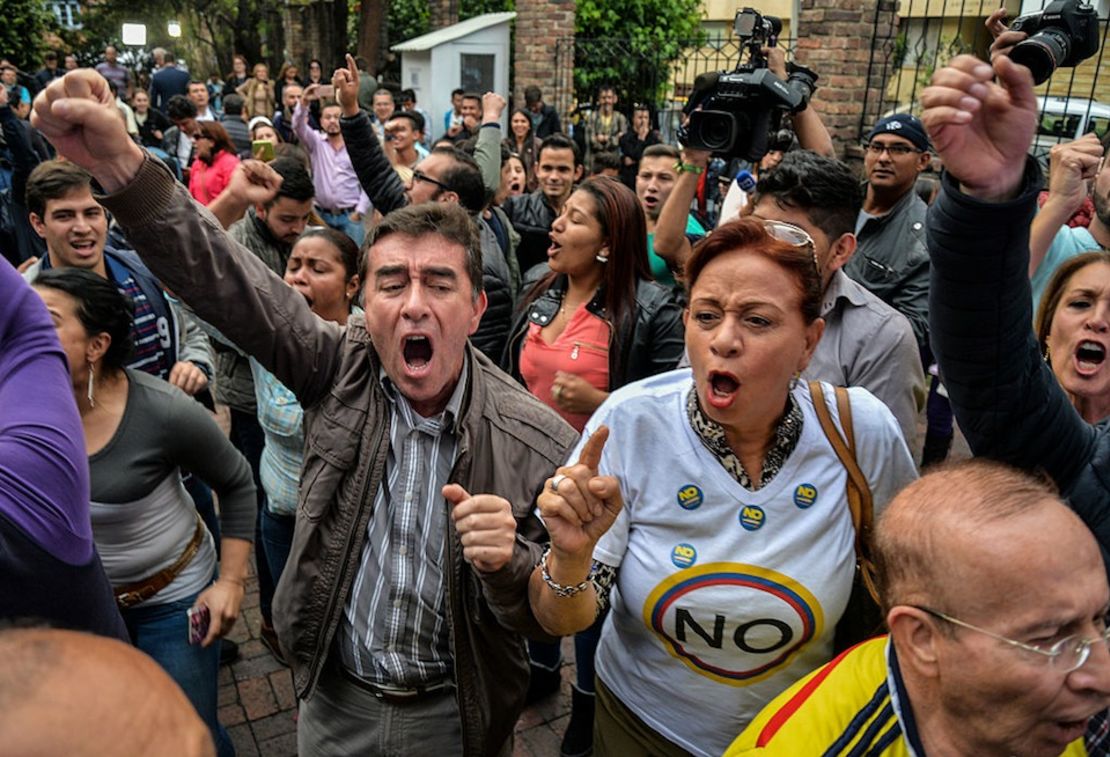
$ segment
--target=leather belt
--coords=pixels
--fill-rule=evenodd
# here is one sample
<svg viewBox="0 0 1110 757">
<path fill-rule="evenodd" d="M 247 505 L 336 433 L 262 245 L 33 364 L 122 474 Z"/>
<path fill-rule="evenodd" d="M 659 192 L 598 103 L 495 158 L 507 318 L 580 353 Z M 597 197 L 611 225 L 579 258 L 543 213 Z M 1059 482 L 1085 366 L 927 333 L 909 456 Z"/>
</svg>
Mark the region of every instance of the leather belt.
<svg viewBox="0 0 1110 757">
<path fill-rule="evenodd" d="M 349 215 L 356 210 L 357 205 L 346 208 L 330 209 L 317 205 L 316 207 L 321 211 L 333 215 Z"/>
<path fill-rule="evenodd" d="M 368 692 L 378 699 L 386 703 L 396 705 L 409 705 L 436 695 L 441 695 L 447 693 L 455 687 L 452 681 L 446 680 L 437 683 L 417 686 L 412 688 L 384 687 L 365 680 L 348 670 L 341 662 L 336 664 L 344 677 L 354 685 Z"/>
<path fill-rule="evenodd" d="M 198 513 L 196 517 L 196 528 L 191 540 L 177 560 L 168 567 L 145 579 L 114 589 L 117 604 L 122 609 L 128 609 L 152 597 L 158 592 L 170 584 L 189 563 L 197 553 L 206 532 L 204 524 Z"/>
</svg>

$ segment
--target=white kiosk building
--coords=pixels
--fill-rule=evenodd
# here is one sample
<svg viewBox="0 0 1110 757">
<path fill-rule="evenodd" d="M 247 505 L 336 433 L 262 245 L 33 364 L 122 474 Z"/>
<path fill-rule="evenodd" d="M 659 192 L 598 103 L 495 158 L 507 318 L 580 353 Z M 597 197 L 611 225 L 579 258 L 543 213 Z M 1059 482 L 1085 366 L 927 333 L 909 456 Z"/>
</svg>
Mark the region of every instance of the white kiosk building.
<svg viewBox="0 0 1110 757">
<path fill-rule="evenodd" d="M 434 140 L 445 131 L 443 116 L 451 106 L 451 91 L 458 87 L 480 94 L 490 91 L 508 94 L 509 87 L 510 26 L 516 15 L 513 11 L 484 14 L 395 45 L 390 50 L 402 54 L 401 86 L 405 89 L 414 89 L 419 106 L 429 114 L 434 123 L 427 125 Z M 502 128 L 506 130 L 509 113 L 505 112 L 502 119 Z"/>
</svg>

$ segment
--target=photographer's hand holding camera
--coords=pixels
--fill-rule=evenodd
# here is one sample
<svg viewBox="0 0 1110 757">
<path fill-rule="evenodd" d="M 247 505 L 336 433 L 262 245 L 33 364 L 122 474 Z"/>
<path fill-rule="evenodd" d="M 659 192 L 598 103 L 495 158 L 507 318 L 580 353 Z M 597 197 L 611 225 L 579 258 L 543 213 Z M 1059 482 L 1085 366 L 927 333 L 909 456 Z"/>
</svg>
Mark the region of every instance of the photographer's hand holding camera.
<svg viewBox="0 0 1110 757">
<path fill-rule="evenodd" d="M 831 137 L 815 108 L 808 107 L 791 115 L 791 123 L 801 149 L 809 150 L 827 157 L 836 157 Z M 778 47 L 764 47 L 761 51 L 767 60 L 769 70 L 785 82 L 789 76 L 785 51 Z"/>
</svg>

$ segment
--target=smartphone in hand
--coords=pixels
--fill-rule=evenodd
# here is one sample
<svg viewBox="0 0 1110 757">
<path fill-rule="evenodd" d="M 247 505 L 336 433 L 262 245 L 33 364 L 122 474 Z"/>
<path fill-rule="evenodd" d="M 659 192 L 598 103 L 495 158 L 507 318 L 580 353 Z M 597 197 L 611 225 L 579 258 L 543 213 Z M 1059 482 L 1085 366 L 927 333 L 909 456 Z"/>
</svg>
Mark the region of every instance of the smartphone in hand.
<svg viewBox="0 0 1110 757">
<path fill-rule="evenodd" d="M 186 611 L 189 623 L 188 636 L 188 644 L 193 645 L 199 644 L 204 640 L 208 633 L 210 625 L 210 613 L 209 609 L 205 604 L 198 607 L 192 608 Z"/>
<path fill-rule="evenodd" d="M 272 161 L 275 156 L 275 152 L 274 143 L 269 140 L 253 140 L 251 144 L 251 153 L 254 158 L 267 162 Z"/>
</svg>

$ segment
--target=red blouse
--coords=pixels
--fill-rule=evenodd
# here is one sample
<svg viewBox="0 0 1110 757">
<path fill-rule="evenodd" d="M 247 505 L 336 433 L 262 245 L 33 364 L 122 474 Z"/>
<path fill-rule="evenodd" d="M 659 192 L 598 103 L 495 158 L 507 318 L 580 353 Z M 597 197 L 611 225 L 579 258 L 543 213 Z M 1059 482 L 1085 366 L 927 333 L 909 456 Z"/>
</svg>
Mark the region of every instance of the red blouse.
<svg viewBox="0 0 1110 757">
<path fill-rule="evenodd" d="M 551 393 L 557 371 L 572 373 L 582 378 L 595 388 L 604 392 L 609 391 L 609 351 L 610 329 L 609 324 L 589 312 L 584 304 L 576 309 L 563 332 L 550 345 L 541 334 L 541 325 L 531 323 L 521 351 L 520 372 L 529 390 L 539 399 L 560 414 L 568 423 L 581 433 L 591 414 L 571 413 L 562 410 Z"/>
</svg>

